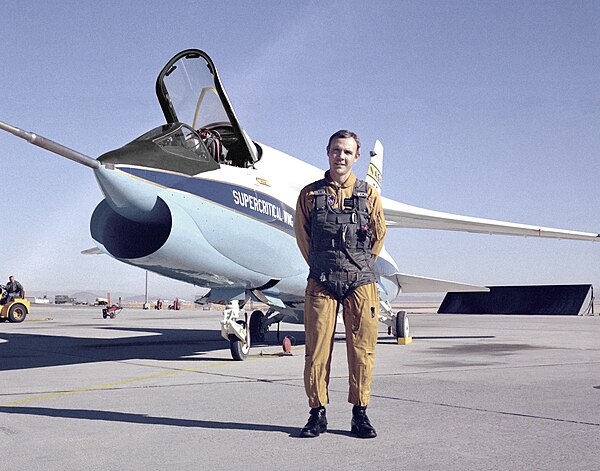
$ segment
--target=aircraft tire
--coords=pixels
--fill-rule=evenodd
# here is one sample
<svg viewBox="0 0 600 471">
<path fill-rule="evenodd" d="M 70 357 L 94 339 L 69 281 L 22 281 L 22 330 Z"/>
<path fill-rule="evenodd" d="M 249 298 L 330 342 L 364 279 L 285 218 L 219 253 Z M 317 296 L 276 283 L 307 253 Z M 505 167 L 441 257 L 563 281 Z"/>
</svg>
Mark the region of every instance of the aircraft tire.
<svg viewBox="0 0 600 471">
<path fill-rule="evenodd" d="M 27 315 L 27 309 L 23 304 L 19 303 L 14 303 L 9 309 L 8 314 L 8 318 L 10 322 L 15 323 L 19 323 L 24 321 Z"/>
<path fill-rule="evenodd" d="M 396 318 L 396 339 L 402 338 L 406 338 L 410 337 L 409 321 L 405 311 L 398 311 Z"/>
<path fill-rule="evenodd" d="M 233 335 L 229 335 L 230 349 L 232 356 L 235 361 L 242 361 L 246 359 L 248 355 L 250 347 L 250 338 L 249 329 L 247 329 L 246 339 L 245 343 L 240 340 L 237 336 Z M 237 323 L 242 325 L 245 327 L 246 323 L 243 321 L 237 321 Z"/>
<path fill-rule="evenodd" d="M 265 332 L 262 328 L 262 321 L 265 316 L 263 312 L 259 310 L 256 310 L 251 313 L 249 324 L 251 344 L 257 343 L 264 342 L 265 338 Z"/>
</svg>

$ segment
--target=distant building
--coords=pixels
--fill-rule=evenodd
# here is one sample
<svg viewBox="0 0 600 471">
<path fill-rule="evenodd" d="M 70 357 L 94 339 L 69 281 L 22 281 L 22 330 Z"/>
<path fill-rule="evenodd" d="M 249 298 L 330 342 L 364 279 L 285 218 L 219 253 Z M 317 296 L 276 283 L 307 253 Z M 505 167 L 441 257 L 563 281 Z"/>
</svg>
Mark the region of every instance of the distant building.
<svg viewBox="0 0 600 471">
<path fill-rule="evenodd" d="M 45 296 L 41 298 L 40 297 L 30 296 L 26 296 L 26 298 L 30 303 L 35 304 L 50 304 L 50 299 Z"/>
<path fill-rule="evenodd" d="M 55 299 L 54 303 L 57 304 L 66 304 L 73 303 L 74 301 L 74 299 L 69 297 L 68 295 L 55 295 Z"/>
</svg>

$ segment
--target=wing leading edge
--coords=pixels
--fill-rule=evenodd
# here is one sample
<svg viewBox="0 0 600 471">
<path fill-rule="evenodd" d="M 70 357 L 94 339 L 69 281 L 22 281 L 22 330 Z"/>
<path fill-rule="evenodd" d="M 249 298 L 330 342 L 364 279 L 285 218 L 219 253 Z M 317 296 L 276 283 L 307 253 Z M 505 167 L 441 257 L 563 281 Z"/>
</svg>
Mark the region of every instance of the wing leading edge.
<svg viewBox="0 0 600 471">
<path fill-rule="evenodd" d="M 383 197 L 382 202 L 387 226 L 391 228 L 399 227 L 404 228 L 414 228 L 469 232 L 476 233 L 548 238 L 582 240 L 596 242 L 600 242 L 600 234 L 544 227 L 466 216 L 430 210 L 405 204 Z"/>
</svg>

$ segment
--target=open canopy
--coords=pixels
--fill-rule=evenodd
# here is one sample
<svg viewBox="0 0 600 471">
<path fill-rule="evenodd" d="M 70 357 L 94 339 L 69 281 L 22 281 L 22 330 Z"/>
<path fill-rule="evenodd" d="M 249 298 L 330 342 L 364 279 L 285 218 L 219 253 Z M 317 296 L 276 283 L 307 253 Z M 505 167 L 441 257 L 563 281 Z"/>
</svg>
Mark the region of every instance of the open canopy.
<svg viewBox="0 0 600 471">
<path fill-rule="evenodd" d="M 217 71 L 210 57 L 202 51 L 195 49 L 188 49 L 177 54 L 167 63 L 158 76 L 156 84 L 156 93 L 167 122 L 183 122 L 199 132 L 205 137 L 212 136 L 220 141 L 227 152 L 227 160 L 237 166 L 250 166 L 259 158 L 257 149 L 240 125 L 219 78 Z"/>
</svg>

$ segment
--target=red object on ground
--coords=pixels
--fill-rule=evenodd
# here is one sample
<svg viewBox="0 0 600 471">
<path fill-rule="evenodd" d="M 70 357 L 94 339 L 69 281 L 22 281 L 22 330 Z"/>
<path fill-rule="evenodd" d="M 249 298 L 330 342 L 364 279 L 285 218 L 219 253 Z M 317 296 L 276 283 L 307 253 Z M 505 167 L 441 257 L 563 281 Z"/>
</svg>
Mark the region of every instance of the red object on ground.
<svg viewBox="0 0 600 471">
<path fill-rule="evenodd" d="M 284 353 L 291 353 L 292 344 L 291 339 L 289 336 L 286 336 L 283 341 L 282 344 L 283 349 Z"/>
</svg>

